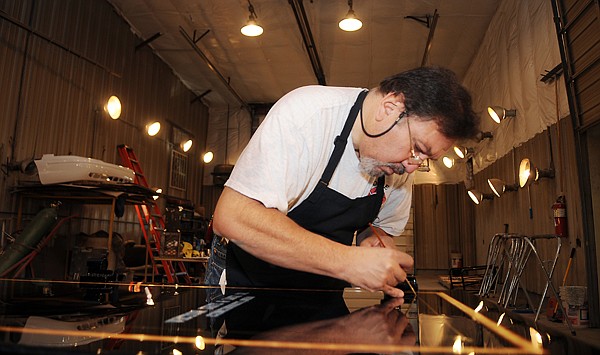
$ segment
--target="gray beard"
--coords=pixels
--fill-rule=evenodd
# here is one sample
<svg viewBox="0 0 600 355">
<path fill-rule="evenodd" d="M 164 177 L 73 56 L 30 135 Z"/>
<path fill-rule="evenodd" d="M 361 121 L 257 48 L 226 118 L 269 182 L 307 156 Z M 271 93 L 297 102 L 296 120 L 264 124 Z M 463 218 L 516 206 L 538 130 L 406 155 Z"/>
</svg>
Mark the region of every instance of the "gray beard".
<svg viewBox="0 0 600 355">
<path fill-rule="evenodd" d="M 402 163 L 385 163 L 372 158 L 364 157 L 359 157 L 360 162 L 359 166 L 361 171 L 370 176 L 379 177 L 385 174 L 379 167 L 385 166 L 390 168 L 397 174 L 402 174 L 406 171 Z"/>
</svg>

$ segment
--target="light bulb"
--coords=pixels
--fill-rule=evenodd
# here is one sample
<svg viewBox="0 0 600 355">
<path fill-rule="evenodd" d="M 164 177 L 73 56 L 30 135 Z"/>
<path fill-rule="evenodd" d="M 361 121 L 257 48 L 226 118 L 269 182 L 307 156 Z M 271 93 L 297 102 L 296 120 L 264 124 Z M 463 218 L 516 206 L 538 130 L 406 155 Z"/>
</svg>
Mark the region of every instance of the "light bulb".
<svg viewBox="0 0 600 355">
<path fill-rule="evenodd" d="M 362 22 L 358 19 L 357 19 L 355 14 L 353 10 L 351 8 L 347 13 L 346 17 L 339 22 L 339 26 L 342 30 L 350 32 L 359 30 L 362 26 Z"/>
<path fill-rule="evenodd" d="M 241 28 L 241 33 L 246 36 L 250 37 L 254 37 L 259 36 L 263 33 L 263 28 L 257 24 L 254 18 L 251 14 L 250 18 L 245 26 Z"/>
<path fill-rule="evenodd" d="M 187 139 L 189 140 L 184 141 L 181 145 L 182 150 L 185 152 L 189 151 L 191 148 L 193 144 L 193 143 L 192 139 Z"/>
<path fill-rule="evenodd" d="M 150 136 L 155 136 L 160 130 L 161 126 L 160 122 L 157 121 L 147 125 L 146 130 L 147 128 L 147 134 Z"/>
<path fill-rule="evenodd" d="M 116 96 L 111 96 L 108 100 L 106 105 L 105 106 L 105 110 L 109 115 L 111 118 L 115 120 L 119 118 L 121 114 L 121 103 L 118 97 Z"/>
<path fill-rule="evenodd" d="M 203 155 L 203 162 L 205 163 L 209 163 L 213 160 L 214 156 L 213 152 L 209 152 L 211 151 L 207 152 Z"/>
</svg>

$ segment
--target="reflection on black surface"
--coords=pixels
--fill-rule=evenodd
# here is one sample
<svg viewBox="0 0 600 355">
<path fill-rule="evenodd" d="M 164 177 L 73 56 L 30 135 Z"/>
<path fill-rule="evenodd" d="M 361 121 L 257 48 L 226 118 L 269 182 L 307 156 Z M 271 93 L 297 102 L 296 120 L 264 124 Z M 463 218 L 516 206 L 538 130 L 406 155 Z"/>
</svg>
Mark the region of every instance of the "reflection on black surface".
<svg viewBox="0 0 600 355">
<path fill-rule="evenodd" d="M 125 328 L 126 315 L 115 315 L 114 316 L 98 317 L 94 317 L 79 319 L 58 319 L 46 317 L 35 316 L 31 316 L 26 319 L 23 328 L 28 329 L 43 329 L 45 328 L 62 331 L 65 335 L 59 336 L 44 334 L 37 334 L 25 333 L 21 334 L 18 340 L 18 344 L 22 344 L 30 346 L 41 346 L 66 348 L 79 346 L 89 344 L 97 341 L 102 340 L 102 336 L 95 337 L 87 335 L 76 335 L 76 333 L 83 330 L 90 331 L 96 331 L 100 333 L 107 333 L 118 334 L 123 332 Z"/>
<path fill-rule="evenodd" d="M 404 303 L 404 299 L 391 299 L 382 304 L 365 308 L 349 313 L 341 293 L 315 294 L 297 295 L 284 294 L 274 298 L 257 295 L 255 301 L 245 304 L 235 311 L 214 322 L 213 326 L 219 326 L 219 334 L 225 338 L 288 342 L 289 348 L 285 349 L 280 348 L 276 349 L 260 347 L 239 347 L 232 349 L 234 354 L 298 353 L 303 343 L 326 344 L 329 349 L 319 349 L 318 353 L 340 354 L 349 352 L 348 347 L 353 347 L 352 352 L 361 352 L 357 345 L 361 345 L 400 346 L 404 345 L 415 346 L 416 336 L 408 319 L 400 310 L 400 306 Z"/>
<path fill-rule="evenodd" d="M 328 353 L 332 354 L 357 353 L 399 354 L 420 353 L 537 353 L 529 344 L 529 326 L 507 315 L 496 325 L 503 310 L 489 304 L 481 307 L 475 318 L 473 312 L 481 300 L 473 295 L 453 294 L 455 300 L 440 293 L 420 292 L 410 307 L 401 299 L 384 299 L 370 298 L 367 304 L 354 291 L 344 299 L 342 291 L 228 289 L 228 294 L 207 303 L 207 292 L 221 290 L 201 286 L 143 285 L 135 293 L 127 285 L 109 284 L 120 294 L 103 303 L 91 302 L 80 294 L 59 292 L 67 283 L 44 281 L 40 287 L 22 287 L 32 281 L 0 280 L 0 354 L 63 354 L 68 353 L 113 354 L 203 354 Z M 545 348 L 555 354 L 572 353 L 575 349 L 579 355 L 594 353 L 595 349 L 574 342 L 573 338 L 541 335 Z M 358 302 L 348 307 L 356 311 L 349 312 L 346 303 L 350 299 Z M 484 326 L 480 316 L 493 324 Z M 510 331 L 510 335 L 501 334 L 498 330 Z M 43 292 L 46 287 L 51 287 L 52 293 Z M 155 305 L 147 304 L 150 297 Z M 457 307 L 456 298 L 462 302 Z"/>
<path fill-rule="evenodd" d="M 128 285 L 108 284 L 104 286 L 121 290 L 121 298 L 113 297 L 117 303 L 90 301 L 76 284 L 72 282 L 28 282 L 24 280 L 16 280 L 12 282 L 0 282 L 0 349 L 0 354 L 35 354 L 94 353 L 117 350 L 123 345 L 123 338 L 133 331 L 136 318 L 140 312 L 152 312 L 154 308 L 146 306 L 148 298 L 146 292 L 127 292 Z M 152 291 L 161 301 L 172 298 L 173 290 L 164 290 L 160 287 L 152 286 Z M 44 285 L 39 289 L 53 288 L 54 292 L 33 292 L 37 287 L 31 287 L 32 283 Z"/>
<path fill-rule="evenodd" d="M 156 285 L 151 287 L 142 287 L 139 293 L 121 292 L 119 304 L 94 304 L 84 299 L 62 296 L 21 295 L 17 297 L 2 297 L 0 307 L 0 353 L 23 353 L 38 354 L 66 352 L 116 354 L 160 354 L 189 353 L 208 354 L 228 352 L 241 353 L 311 353 L 315 350 L 320 353 L 392 353 L 406 345 L 415 347 L 416 334 L 408 319 L 401 310 L 403 299 L 394 299 L 350 313 L 340 291 L 262 290 L 234 290 L 219 299 L 206 303 L 206 287 L 176 288 L 166 285 Z M 147 289 L 156 303 L 152 305 L 145 304 L 146 294 Z M 197 340 L 203 343 L 201 350 L 195 345 Z M 127 287 L 118 287 L 122 291 Z"/>
</svg>

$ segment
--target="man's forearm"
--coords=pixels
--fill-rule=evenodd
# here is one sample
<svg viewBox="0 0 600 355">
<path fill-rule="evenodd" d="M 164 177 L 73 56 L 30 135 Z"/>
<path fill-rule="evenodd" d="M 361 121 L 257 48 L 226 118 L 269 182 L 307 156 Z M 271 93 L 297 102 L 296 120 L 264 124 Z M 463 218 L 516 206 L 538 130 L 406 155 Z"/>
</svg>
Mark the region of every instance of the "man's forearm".
<svg viewBox="0 0 600 355">
<path fill-rule="evenodd" d="M 234 242 L 242 249 L 258 258 L 279 266 L 329 276 L 338 277 L 339 271 L 347 260 L 345 256 L 349 248 L 343 245 L 336 243 L 304 229 L 278 210 L 266 208 L 259 202 L 249 198 L 229 188 L 225 188 L 217 204 L 213 220 L 213 228 L 216 234 L 225 237 Z"/>
</svg>

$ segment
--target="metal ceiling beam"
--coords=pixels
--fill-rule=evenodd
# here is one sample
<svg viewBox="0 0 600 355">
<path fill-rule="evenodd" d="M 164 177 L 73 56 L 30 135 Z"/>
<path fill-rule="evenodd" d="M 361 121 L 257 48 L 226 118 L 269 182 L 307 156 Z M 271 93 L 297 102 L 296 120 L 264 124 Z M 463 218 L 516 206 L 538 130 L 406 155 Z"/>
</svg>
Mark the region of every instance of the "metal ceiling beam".
<svg viewBox="0 0 600 355">
<path fill-rule="evenodd" d="M 303 4 L 303 0 L 288 0 L 293 11 L 303 40 L 315 75 L 318 83 L 321 85 L 326 85 L 326 78 L 319 57 L 315 42 L 314 41 L 309 23 Z"/>
<path fill-rule="evenodd" d="M 136 51 L 143 47 L 148 45 L 155 40 L 159 38 L 163 34 L 160 32 L 158 32 L 154 34 L 154 35 L 147 39 L 142 42 L 135 47 L 135 51 Z"/>
<path fill-rule="evenodd" d="M 248 104 L 241 97 L 230 84 L 229 82 L 220 72 L 200 48 L 196 45 L 197 41 L 195 38 L 190 37 L 186 31 L 180 26 L 180 32 L 186 40 L 195 51 L 204 61 L 207 65 L 211 71 L 213 71 L 229 91 L 239 102 L 242 106 L 245 109 L 249 112 L 251 112 L 251 109 Z"/>
<path fill-rule="evenodd" d="M 212 92 L 212 89 L 207 89 L 201 94 L 197 96 L 193 99 L 192 99 L 190 103 L 195 103 L 193 102 L 199 101 L 205 96 L 211 92 Z"/>
<path fill-rule="evenodd" d="M 10 16 L 4 11 L 0 11 L 0 18 L 5 20 L 33 35 L 44 40 L 53 45 L 83 60 L 93 65 L 102 69 L 111 75 L 118 78 L 123 78 L 120 74 L 116 73 L 109 68 L 90 58 L 76 51 L 71 49 L 67 46 L 35 30 L 29 26 L 14 18 Z"/>
</svg>

